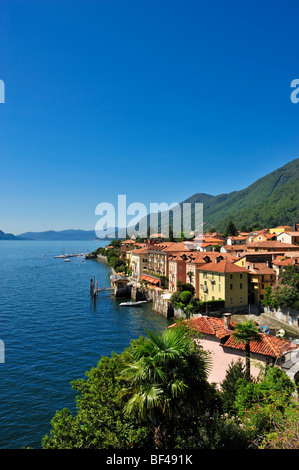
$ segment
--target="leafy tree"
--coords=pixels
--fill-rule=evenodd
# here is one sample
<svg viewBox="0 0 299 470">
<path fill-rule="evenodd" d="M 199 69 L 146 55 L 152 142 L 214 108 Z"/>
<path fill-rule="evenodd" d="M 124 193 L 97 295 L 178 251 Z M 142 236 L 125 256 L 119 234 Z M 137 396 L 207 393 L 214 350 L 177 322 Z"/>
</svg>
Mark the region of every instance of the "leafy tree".
<svg viewBox="0 0 299 470">
<path fill-rule="evenodd" d="M 232 361 L 227 370 L 225 378 L 221 384 L 221 395 L 223 411 L 229 413 L 234 412 L 234 403 L 237 391 L 239 386 L 240 380 L 244 380 L 246 375 L 245 374 L 245 370 L 243 362 L 239 359 L 236 361 Z"/>
<path fill-rule="evenodd" d="M 281 307 L 286 307 L 295 308 L 299 309 L 299 266 L 295 265 L 288 265 L 283 271 L 275 285 L 271 287 L 269 286 L 266 287 L 266 291 L 265 298 L 262 302 L 263 305 L 268 306 L 272 306 L 276 308 Z"/>
<path fill-rule="evenodd" d="M 145 341 L 144 337 L 130 343 L 132 345 L 120 355 L 112 354 L 111 358 L 103 356 L 96 367 L 86 373 L 87 379 L 83 379 L 72 382 L 73 388 L 80 393 L 77 398 L 77 414 L 73 417 L 68 409 L 57 411 L 51 422 L 52 426 L 50 433 L 43 438 L 42 443 L 44 449 L 62 449 L 87 448 L 106 449 L 112 447 L 117 449 L 124 448 L 152 448 L 152 433 L 149 427 L 141 423 L 133 416 L 124 415 L 123 406 L 119 393 L 126 383 L 118 377 L 121 370 L 133 350 Z"/>
<path fill-rule="evenodd" d="M 189 283 L 179 283 L 181 284 L 177 283 L 179 284 L 179 289 L 182 293 L 182 291 L 187 291 L 191 292 L 192 295 L 194 295 L 195 291 L 195 289 L 193 285 Z"/>
<path fill-rule="evenodd" d="M 246 367 L 246 380 L 249 381 L 250 379 L 250 341 L 261 341 L 261 334 L 258 326 L 254 322 L 253 320 L 249 320 L 242 323 L 236 324 L 235 331 L 233 332 L 233 336 L 237 342 L 241 343 L 245 345 Z"/>
<path fill-rule="evenodd" d="M 115 247 L 120 248 L 121 246 L 122 241 L 118 239 L 114 239 L 116 240 L 112 240 L 110 243 L 110 245 Z"/>
<path fill-rule="evenodd" d="M 195 411 L 203 403 L 205 395 L 208 389 L 207 376 L 210 365 L 208 355 L 187 336 L 185 328 L 175 327 L 168 329 L 161 334 L 147 332 L 150 340 L 133 351 L 131 360 L 124 369 L 121 375 L 127 382 L 122 394 L 126 400 L 125 411 L 128 416 L 137 414 L 141 420 L 149 420 L 153 424 L 155 448 L 171 448 L 174 444 L 175 436 L 174 431 L 177 417 L 181 414 L 183 403 L 188 403 L 189 410 Z"/>
<path fill-rule="evenodd" d="M 266 286 L 265 291 L 264 299 L 261 301 L 262 305 L 267 306 L 271 306 L 273 305 L 272 294 L 272 290 L 271 286 Z"/>
<path fill-rule="evenodd" d="M 274 366 L 266 366 L 264 370 L 262 379 L 254 383 L 252 382 L 242 381 L 238 389 L 234 405 L 237 411 L 238 415 L 243 421 L 245 425 L 250 427 L 258 441 L 265 434 L 273 431 L 274 423 L 283 423 L 286 411 L 292 409 L 295 403 L 292 397 L 295 387 L 294 382 L 288 377 L 284 371 Z"/>
<path fill-rule="evenodd" d="M 189 304 L 190 301 L 192 297 L 192 295 L 190 291 L 183 291 L 181 294 L 181 300 L 185 305 Z"/>
<path fill-rule="evenodd" d="M 228 236 L 236 236 L 238 232 L 237 228 L 233 222 L 232 220 L 227 224 L 226 229 L 225 231 Z"/>
<path fill-rule="evenodd" d="M 296 263 L 296 265 L 287 265 L 285 269 L 282 272 L 279 278 L 280 282 L 286 285 L 288 285 L 292 286 L 296 289 L 298 290 L 299 288 L 299 267 Z"/>
</svg>

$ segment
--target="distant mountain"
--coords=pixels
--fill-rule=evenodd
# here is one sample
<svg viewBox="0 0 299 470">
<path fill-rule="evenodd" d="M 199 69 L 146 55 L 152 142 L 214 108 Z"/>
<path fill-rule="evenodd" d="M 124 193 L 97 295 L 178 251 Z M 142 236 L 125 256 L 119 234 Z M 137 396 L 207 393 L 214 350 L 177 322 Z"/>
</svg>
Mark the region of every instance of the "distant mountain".
<svg viewBox="0 0 299 470">
<path fill-rule="evenodd" d="M 299 157 L 256 181 L 245 189 L 215 196 L 204 193 L 196 193 L 179 204 L 182 208 L 184 203 L 191 203 L 191 218 L 194 223 L 194 203 L 203 203 L 204 230 L 214 227 L 222 233 L 231 219 L 239 229 L 258 227 L 274 227 L 280 225 L 293 225 L 295 222 L 299 223 Z M 87 231 L 81 230 L 72 230 L 54 231 L 50 230 L 45 232 L 28 232 L 21 234 L 17 237 L 11 234 L 5 234 L 0 231 L 0 239 L 11 239 L 54 240 L 91 240 L 97 238 L 94 230 Z M 170 225 L 180 226 L 172 216 L 171 210 L 169 216 Z M 125 238 L 125 229 L 119 229 L 119 238 Z M 150 226 L 150 214 L 147 214 L 147 226 Z M 102 234 L 108 234 L 110 229 Z"/>
<path fill-rule="evenodd" d="M 29 238 L 32 240 L 44 241 L 59 240 L 57 241 L 63 240 L 67 241 L 68 240 L 91 240 L 97 238 L 94 230 L 87 231 L 83 230 L 74 230 L 70 229 L 70 230 L 55 231 L 51 230 L 42 232 L 27 232 L 20 235 L 22 237 Z"/>
<path fill-rule="evenodd" d="M 10 233 L 4 233 L 4 232 L 0 230 L 0 240 L 25 240 L 25 238 L 21 236 L 16 236 Z"/>
<path fill-rule="evenodd" d="M 20 237 L 24 237 L 28 239 L 40 241 L 64 241 L 71 240 L 84 241 L 93 240 L 97 238 L 95 230 L 91 230 L 87 231 L 85 230 L 81 230 L 67 229 L 69 230 L 55 231 L 51 230 L 42 232 L 27 232 L 20 235 Z M 107 232 L 103 232 L 104 235 L 109 234 L 109 229 Z M 98 233 L 99 237 L 102 233 Z"/>
<path fill-rule="evenodd" d="M 203 218 L 205 230 L 214 227 L 220 231 L 224 231 L 230 219 L 234 222 L 238 229 L 253 227 L 274 227 L 280 225 L 293 225 L 295 221 L 299 224 L 299 157 L 280 168 L 259 179 L 245 189 L 215 196 L 203 193 L 197 193 L 180 203 L 181 209 L 184 203 L 191 203 L 191 211 L 192 229 L 194 224 L 194 203 L 203 203 Z M 170 225 L 180 226 L 176 217 L 172 217 L 171 210 L 169 214 Z M 147 224 L 149 227 L 150 221 L 150 213 L 147 217 Z M 162 228 L 159 226 L 158 231 Z"/>
</svg>

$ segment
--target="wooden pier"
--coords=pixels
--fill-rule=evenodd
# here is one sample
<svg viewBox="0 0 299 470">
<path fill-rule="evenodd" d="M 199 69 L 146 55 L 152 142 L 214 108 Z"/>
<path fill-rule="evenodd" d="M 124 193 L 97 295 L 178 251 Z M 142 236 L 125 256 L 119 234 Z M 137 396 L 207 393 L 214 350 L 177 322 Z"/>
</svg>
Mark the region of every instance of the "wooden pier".
<svg viewBox="0 0 299 470">
<path fill-rule="evenodd" d="M 98 293 L 109 292 L 113 292 L 115 297 L 130 297 L 131 293 L 131 288 L 129 288 L 128 284 L 130 281 L 130 279 L 122 275 L 112 275 L 110 277 L 111 283 L 111 287 L 107 287 L 99 288 L 98 285 L 98 281 L 95 280 L 95 277 L 90 279 L 90 293 L 95 302 L 98 294 Z"/>
</svg>

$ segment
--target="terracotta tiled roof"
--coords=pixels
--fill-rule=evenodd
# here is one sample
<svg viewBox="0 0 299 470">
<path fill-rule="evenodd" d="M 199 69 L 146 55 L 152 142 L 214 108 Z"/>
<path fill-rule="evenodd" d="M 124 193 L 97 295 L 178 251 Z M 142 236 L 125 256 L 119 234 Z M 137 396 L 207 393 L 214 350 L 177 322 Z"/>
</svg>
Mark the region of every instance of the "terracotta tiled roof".
<svg viewBox="0 0 299 470">
<path fill-rule="evenodd" d="M 174 253 L 170 253 L 169 256 L 169 261 L 181 261 L 190 262 L 196 258 L 197 254 L 193 252 L 187 251 L 182 251 L 184 252 Z"/>
<path fill-rule="evenodd" d="M 223 318 L 210 317 L 206 316 L 202 316 L 188 320 L 184 320 L 185 324 L 193 328 L 203 335 L 210 335 L 214 336 L 220 340 L 224 340 L 219 344 L 223 347 L 240 350 L 245 350 L 245 345 L 236 341 L 233 335 L 233 331 L 237 323 L 230 321 L 230 325 L 231 329 L 228 329 L 225 325 Z M 275 358 L 282 356 L 284 352 L 292 349 L 299 348 L 299 344 L 295 347 L 287 340 L 280 338 L 261 332 L 261 342 L 253 341 L 250 342 L 250 349 L 251 353 L 259 354 Z M 175 324 L 170 326 L 172 327 L 177 325 Z"/>
<path fill-rule="evenodd" d="M 244 244 L 237 244 L 235 245 L 223 245 L 223 248 L 230 251 L 246 251 L 248 245 Z"/>
<path fill-rule="evenodd" d="M 222 238 L 210 237 L 204 237 L 203 240 L 203 242 L 208 243 L 213 243 L 211 244 L 215 245 L 219 243 L 224 244 L 222 243 L 226 240 Z"/>
<path fill-rule="evenodd" d="M 231 330 L 228 330 L 224 325 L 224 319 L 220 318 L 212 317 L 202 316 L 200 317 L 194 318 L 190 320 L 184 320 L 184 323 L 188 326 L 197 330 L 201 333 L 210 335 L 215 336 L 219 339 L 221 339 L 231 334 Z M 234 327 L 235 323 L 231 321 L 231 326 Z M 170 326 L 175 326 L 174 324 Z"/>
<path fill-rule="evenodd" d="M 273 336 L 269 334 L 261 333 L 261 342 L 253 341 L 250 342 L 250 349 L 251 353 L 260 354 L 266 356 L 275 357 L 279 357 L 283 355 L 283 352 L 292 349 L 292 345 L 289 341 Z M 222 345 L 223 347 L 227 347 L 241 350 L 245 350 L 245 345 L 236 341 L 232 334 Z"/>
<path fill-rule="evenodd" d="M 136 255 L 143 254 L 148 252 L 149 248 L 148 246 L 140 248 L 130 251 L 135 255 L 136 253 Z"/>
<path fill-rule="evenodd" d="M 246 240 L 247 238 L 247 236 L 229 236 L 228 239 L 235 240 Z"/>
<path fill-rule="evenodd" d="M 281 266 L 293 265 L 298 264 L 299 266 L 299 257 L 293 257 L 295 258 L 287 257 L 289 258 L 281 257 L 277 257 L 277 258 L 273 260 L 272 264 L 274 265 Z"/>
<path fill-rule="evenodd" d="M 273 269 L 268 266 L 267 263 L 263 262 L 252 262 L 246 261 L 246 268 L 250 269 L 249 270 L 249 273 L 252 273 L 260 275 L 270 274 L 275 275 L 276 273 Z"/>
<path fill-rule="evenodd" d="M 183 242 L 177 242 L 172 244 L 167 247 L 166 247 L 165 251 L 170 252 L 177 252 L 190 251 L 187 245 Z"/>
<path fill-rule="evenodd" d="M 210 252 L 202 252 L 198 254 L 197 253 L 195 259 L 190 263 L 199 264 L 209 263 L 215 261 L 215 258 L 219 258 L 221 260 L 226 260 L 232 262 L 239 259 L 236 254 L 230 253 Z"/>
<path fill-rule="evenodd" d="M 258 247 L 264 248 L 262 247 L 269 248 L 277 248 L 281 249 L 286 248 L 294 248 L 297 246 L 288 243 L 284 243 L 279 241 L 267 241 L 254 242 L 248 243 L 247 247 L 249 248 L 254 247 L 260 248 Z"/>
<path fill-rule="evenodd" d="M 215 262 L 207 263 L 206 265 L 202 266 L 201 266 L 197 269 L 203 271 L 208 271 L 226 273 L 240 272 L 241 273 L 246 272 L 247 274 L 248 270 L 235 264 L 225 260 L 222 260 L 217 263 Z"/>
<path fill-rule="evenodd" d="M 154 284 L 158 284 L 159 283 L 159 279 L 154 278 L 150 276 L 144 275 L 143 274 L 140 278 L 140 279 Z"/>
</svg>

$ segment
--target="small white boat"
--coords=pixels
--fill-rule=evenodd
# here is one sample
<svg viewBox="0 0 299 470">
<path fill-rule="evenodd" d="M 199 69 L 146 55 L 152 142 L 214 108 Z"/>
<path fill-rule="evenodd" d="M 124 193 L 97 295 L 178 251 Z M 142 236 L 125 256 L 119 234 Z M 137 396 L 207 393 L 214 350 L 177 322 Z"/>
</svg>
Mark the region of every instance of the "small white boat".
<svg viewBox="0 0 299 470">
<path fill-rule="evenodd" d="M 63 262 L 70 262 L 70 259 L 64 259 Z"/>
<path fill-rule="evenodd" d="M 285 334 L 285 331 L 282 329 L 281 329 L 277 331 L 276 336 L 276 337 L 283 338 Z"/>
<path fill-rule="evenodd" d="M 147 303 L 146 299 L 145 301 L 133 301 L 125 302 L 118 304 L 121 306 L 138 306 L 144 303 Z"/>
</svg>

